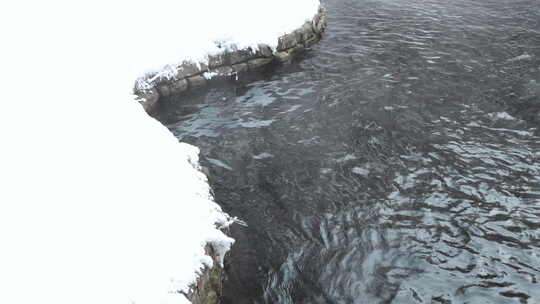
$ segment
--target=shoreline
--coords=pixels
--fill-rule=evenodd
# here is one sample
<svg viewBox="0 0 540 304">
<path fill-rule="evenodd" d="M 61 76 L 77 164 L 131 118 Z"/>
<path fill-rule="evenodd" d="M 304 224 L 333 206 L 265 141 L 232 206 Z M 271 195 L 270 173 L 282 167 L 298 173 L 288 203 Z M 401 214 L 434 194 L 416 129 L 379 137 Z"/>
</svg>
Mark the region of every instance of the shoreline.
<svg viewBox="0 0 540 304">
<path fill-rule="evenodd" d="M 194 90 L 210 86 L 224 79 L 237 79 L 238 74 L 260 70 L 273 64 L 286 64 L 305 50 L 320 41 L 327 25 L 326 10 L 320 5 L 318 10 L 312 19 L 307 21 L 299 28 L 278 38 L 277 48 L 273 49 L 265 44 L 259 44 L 257 49 L 250 48 L 238 49 L 234 47 L 225 50 L 220 54 L 208 56 L 208 62 L 195 63 L 191 62 L 184 62 L 176 67 L 174 76 L 170 78 L 155 76 L 142 79 L 144 85 L 136 84 L 134 90 L 135 97 L 147 113 L 152 114 L 163 98 L 184 94 Z M 208 242 L 205 248 L 206 255 L 212 258 L 213 263 L 206 265 L 199 271 L 197 280 L 190 287 L 189 292 L 180 292 L 193 304 L 215 304 L 220 303 L 223 292 L 223 281 L 225 277 L 223 265 L 223 252 L 213 242 Z M 208 174 L 202 167 L 202 174 Z"/>
<path fill-rule="evenodd" d="M 152 113 L 162 97 L 173 96 L 209 86 L 216 80 L 231 77 L 235 77 L 240 73 L 259 70 L 272 64 L 286 64 L 303 51 L 321 40 L 327 24 L 326 10 L 321 6 L 311 21 L 307 21 L 299 28 L 278 38 L 278 43 L 275 50 L 264 44 L 259 44 L 257 49 L 250 48 L 242 49 L 227 49 L 222 54 L 208 56 L 208 62 L 201 63 L 185 62 L 177 66 L 174 76 L 170 78 L 142 79 L 148 85 L 135 84 L 134 93 L 137 100 L 147 113 Z"/>
</svg>

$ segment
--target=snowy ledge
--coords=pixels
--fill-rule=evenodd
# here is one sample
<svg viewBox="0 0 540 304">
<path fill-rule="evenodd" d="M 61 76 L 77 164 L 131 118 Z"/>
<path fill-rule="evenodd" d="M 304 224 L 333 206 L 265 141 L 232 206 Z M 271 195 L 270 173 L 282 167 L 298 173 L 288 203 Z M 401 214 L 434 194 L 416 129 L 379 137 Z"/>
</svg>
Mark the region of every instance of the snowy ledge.
<svg viewBox="0 0 540 304">
<path fill-rule="evenodd" d="M 255 47 L 248 47 L 240 50 L 234 45 L 224 47 L 224 51 L 215 55 L 208 55 L 206 60 L 197 63 L 185 61 L 177 66 L 171 71 L 153 74 L 138 79 L 134 89 L 135 96 L 147 112 L 151 112 L 158 103 L 160 98 L 179 94 L 189 90 L 207 86 L 212 79 L 232 76 L 249 71 L 254 71 L 273 63 L 286 63 L 302 51 L 316 43 L 321 39 L 327 23 L 326 13 L 324 7 L 320 7 L 311 21 L 307 21 L 299 28 L 278 38 L 277 47 L 273 48 L 266 44 L 259 44 Z"/>
</svg>

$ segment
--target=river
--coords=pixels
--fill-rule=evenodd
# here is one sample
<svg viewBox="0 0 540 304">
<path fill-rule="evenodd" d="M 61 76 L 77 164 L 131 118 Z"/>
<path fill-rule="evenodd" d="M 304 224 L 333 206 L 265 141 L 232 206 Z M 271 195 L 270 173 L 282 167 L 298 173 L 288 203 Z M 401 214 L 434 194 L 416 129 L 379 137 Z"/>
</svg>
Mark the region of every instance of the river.
<svg viewBox="0 0 540 304">
<path fill-rule="evenodd" d="M 248 226 L 232 225 L 230 233 L 238 240 L 227 259 L 223 304 L 271 303 L 540 303 L 540 78 L 540 0 L 326 0 L 329 22 L 324 38 L 291 64 L 240 79 L 236 84 L 224 84 L 186 98 L 171 98 L 161 107 L 157 117 L 180 139 L 200 147 L 203 164 L 210 169 L 210 182 L 216 198 L 225 211 L 244 220 Z"/>
</svg>

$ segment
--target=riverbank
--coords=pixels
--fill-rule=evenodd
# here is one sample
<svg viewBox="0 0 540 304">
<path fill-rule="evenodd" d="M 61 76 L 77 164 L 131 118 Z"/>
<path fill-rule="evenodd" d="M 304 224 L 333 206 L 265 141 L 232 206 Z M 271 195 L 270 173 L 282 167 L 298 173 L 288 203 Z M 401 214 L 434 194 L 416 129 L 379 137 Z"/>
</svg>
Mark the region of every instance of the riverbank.
<svg viewBox="0 0 540 304">
<path fill-rule="evenodd" d="M 326 12 L 321 5 L 313 17 L 298 28 L 275 39 L 275 43 L 269 44 L 262 43 L 244 48 L 239 47 L 234 43 L 223 47 L 223 51 L 213 55 L 209 55 L 199 62 L 195 62 L 191 60 L 183 61 L 165 74 L 150 74 L 138 79 L 133 92 L 138 96 L 138 100 L 147 112 L 153 112 L 159 102 L 160 98 L 172 96 L 184 93 L 190 90 L 201 88 L 210 85 L 218 79 L 238 77 L 239 74 L 251 71 L 256 71 L 270 64 L 281 64 L 289 62 L 293 58 L 320 40 L 327 24 Z"/>
</svg>

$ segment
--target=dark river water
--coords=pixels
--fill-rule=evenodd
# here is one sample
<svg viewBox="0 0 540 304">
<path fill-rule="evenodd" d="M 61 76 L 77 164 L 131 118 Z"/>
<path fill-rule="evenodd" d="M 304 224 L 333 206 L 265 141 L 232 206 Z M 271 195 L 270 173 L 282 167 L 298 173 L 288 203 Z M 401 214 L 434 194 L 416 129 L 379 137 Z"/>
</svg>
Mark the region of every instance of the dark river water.
<svg viewBox="0 0 540 304">
<path fill-rule="evenodd" d="M 159 119 L 180 139 L 200 147 L 203 165 L 208 166 L 215 197 L 227 212 L 245 221 L 247 226 L 233 225 L 230 232 L 237 241 L 227 260 L 223 303 L 540 303 L 540 96 L 540 0 L 326 0 L 329 22 L 325 38 L 291 64 L 256 75 L 240 76 L 240 82 L 218 86 L 194 96 L 169 99 L 158 112 Z"/>
</svg>

